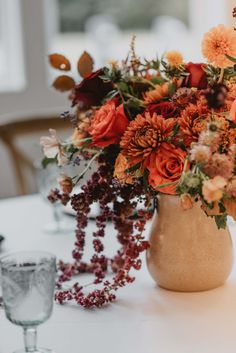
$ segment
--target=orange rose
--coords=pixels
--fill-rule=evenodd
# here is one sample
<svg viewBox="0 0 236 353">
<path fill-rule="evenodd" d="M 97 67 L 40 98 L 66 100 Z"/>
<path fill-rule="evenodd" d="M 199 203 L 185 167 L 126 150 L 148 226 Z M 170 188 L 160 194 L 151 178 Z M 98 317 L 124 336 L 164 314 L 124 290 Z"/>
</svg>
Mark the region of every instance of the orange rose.
<svg viewBox="0 0 236 353">
<path fill-rule="evenodd" d="M 111 100 L 100 108 L 95 114 L 93 118 L 92 117 L 91 127 L 89 128 L 89 132 L 92 137 L 92 145 L 99 147 L 105 147 L 109 145 L 119 143 L 120 140 L 126 129 L 129 124 L 129 120 L 127 118 L 125 114 L 123 105 L 119 105 L 116 109 L 115 101 Z"/>
<path fill-rule="evenodd" d="M 153 152 L 145 164 L 145 166 L 149 171 L 149 184 L 154 188 L 163 193 L 175 195 L 176 193 L 176 186 L 178 182 L 183 171 L 186 155 L 186 154 L 182 149 L 167 143 L 163 143 L 157 152 Z M 161 185 L 171 183 L 173 183 L 170 185 L 162 188 Z"/>
</svg>

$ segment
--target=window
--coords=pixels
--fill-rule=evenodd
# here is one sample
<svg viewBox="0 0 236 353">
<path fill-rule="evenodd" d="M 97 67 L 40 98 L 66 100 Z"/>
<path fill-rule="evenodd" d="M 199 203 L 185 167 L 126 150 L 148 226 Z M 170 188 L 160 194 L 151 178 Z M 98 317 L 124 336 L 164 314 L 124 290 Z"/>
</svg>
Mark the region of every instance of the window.
<svg viewBox="0 0 236 353">
<path fill-rule="evenodd" d="M 189 21 L 188 0 L 180 0 L 176 1 L 170 0 L 118 0 L 58 0 L 59 16 L 59 32 L 55 39 L 53 46 L 53 50 L 65 53 L 75 62 L 84 49 L 91 53 L 95 60 L 97 66 L 106 64 L 108 60 L 115 58 L 123 59 L 128 51 L 130 42 L 133 34 L 137 36 L 136 44 L 139 55 L 148 57 L 155 56 L 170 48 L 177 49 L 176 45 L 181 37 L 183 50 L 187 39 Z"/>
<path fill-rule="evenodd" d="M 25 82 L 24 79 L 24 70 L 22 52 L 22 36 L 20 16 L 20 7 L 19 0 L 0 0 L 0 91 L 10 91 L 19 90 L 23 88 Z"/>
<path fill-rule="evenodd" d="M 129 48 L 129 44 L 133 34 L 137 35 L 136 44 L 138 55 L 146 57 L 161 56 L 166 50 L 180 50 L 186 60 L 201 60 L 200 45 L 202 34 L 212 26 L 221 22 L 227 22 L 226 15 L 228 8 L 225 0 L 155 0 L 65 0 L 57 0 L 58 16 L 58 33 L 54 38 L 52 50 L 66 54 L 74 63 L 83 50 L 90 52 L 94 58 L 97 67 L 106 64 L 108 60 L 115 58 L 120 59 L 124 58 Z"/>
</svg>

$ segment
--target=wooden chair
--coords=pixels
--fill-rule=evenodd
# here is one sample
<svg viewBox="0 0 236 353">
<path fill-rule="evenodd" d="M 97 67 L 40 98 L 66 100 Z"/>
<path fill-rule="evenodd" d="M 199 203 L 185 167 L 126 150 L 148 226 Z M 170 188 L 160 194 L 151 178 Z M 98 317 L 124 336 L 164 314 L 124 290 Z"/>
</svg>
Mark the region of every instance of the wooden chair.
<svg viewBox="0 0 236 353">
<path fill-rule="evenodd" d="M 24 175 L 24 172 L 26 168 L 31 170 L 33 174 L 34 165 L 33 164 L 33 160 L 31 160 L 26 156 L 24 152 L 20 150 L 16 143 L 16 139 L 24 138 L 31 135 L 35 133 L 44 134 L 48 134 L 47 131 L 51 128 L 55 129 L 59 131 L 71 129 L 71 125 L 68 121 L 61 119 L 58 117 L 51 117 L 45 118 L 38 117 L 33 119 L 22 121 L 8 123 L 0 126 L 0 139 L 4 144 L 9 154 L 11 160 L 17 187 L 19 195 L 25 195 L 29 193 L 27 185 L 27 181 Z"/>
</svg>

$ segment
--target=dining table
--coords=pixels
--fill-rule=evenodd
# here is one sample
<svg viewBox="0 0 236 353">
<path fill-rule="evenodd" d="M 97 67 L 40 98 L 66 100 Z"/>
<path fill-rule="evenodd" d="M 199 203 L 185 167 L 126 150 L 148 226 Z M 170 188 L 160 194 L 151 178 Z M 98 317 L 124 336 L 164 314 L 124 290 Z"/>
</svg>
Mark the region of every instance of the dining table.
<svg viewBox="0 0 236 353">
<path fill-rule="evenodd" d="M 73 303 L 62 305 L 55 303 L 51 318 L 38 327 L 38 346 L 50 348 L 57 353 L 236 353 L 236 265 L 227 281 L 223 286 L 213 290 L 195 293 L 186 293 L 174 292 L 159 288 L 149 275 L 143 254 L 143 265 L 140 271 L 135 272 L 135 282 L 119 290 L 116 301 L 100 309 L 85 309 Z M 63 234 L 48 234 L 43 231 L 43 226 L 52 220 L 52 214 L 51 205 L 47 204 L 39 195 L 32 195 L 0 200 L 0 232 L 5 238 L 1 251 L 1 256 L 13 251 L 30 250 L 45 250 L 54 253 L 58 259 L 69 260 L 75 239 L 74 231 L 70 230 Z M 4 309 L 0 307 L 0 353 L 10 353 L 23 347 L 23 336 L 21 327 L 13 324 L 6 319 Z M 117 245 L 116 236 L 111 224 L 108 224 L 106 239 L 106 249 L 109 254 L 116 250 Z M 85 257 L 90 256 L 91 248 L 89 243 L 92 238 L 91 234 L 95 226 L 95 222 L 90 219 L 87 231 L 87 243 Z M 230 219 L 229 226 L 234 244 L 236 235 L 236 224 Z M 67 216 L 73 228 L 75 224 L 75 217 Z M 88 280 L 87 275 L 82 275 L 81 282 Z"/>
</svg>

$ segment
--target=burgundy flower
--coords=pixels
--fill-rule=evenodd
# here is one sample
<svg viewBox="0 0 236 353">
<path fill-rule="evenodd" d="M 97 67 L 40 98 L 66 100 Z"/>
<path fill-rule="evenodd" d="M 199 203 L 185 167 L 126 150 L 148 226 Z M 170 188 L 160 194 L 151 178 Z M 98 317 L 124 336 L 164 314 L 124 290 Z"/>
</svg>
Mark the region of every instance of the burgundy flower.
<svg viewBox="0 0 236 353">
<path fill-rule="evenodd" d="M 154 104 L 150 104 L 145 110 L 151 114 L 156 113 L 157 115 L 161 115 L 165 118 L 167 118 L 176 117 L 177 113 L 177 110 L 175 106 L 172 102 L 160 102 L 162 103 Z"/>
<path fill-rule="evenodd" d="M 105 82 L 100 78 L 105 72 L 101 69 L 95 72 L 90 75 L 84 79 L 83 79 L 81 83 L 75 86 L 74 90 L 71 97 L 72 101 L 72 106 L 78 105 L 82 108 L 90 108 L 91 106 L 95 106 L 99 105 L 104 97 L 111 91 L 113 87 L 112 83 L 108 82 Z"/>
<path fill-rule="evenodd" d="M 189 74 L 186 78 L 183 83 L 183 86 L 188 87 L 194 87 L 199 89 L 203 89 L 207 88 L 208 83 L 207 78 L 207 76 L 204 70 L 204 69 L 206 66 L 206 64 L 200 63 L 195 63 L 189 62 L 185 67 L 186 70 Z"/>
</svg>

